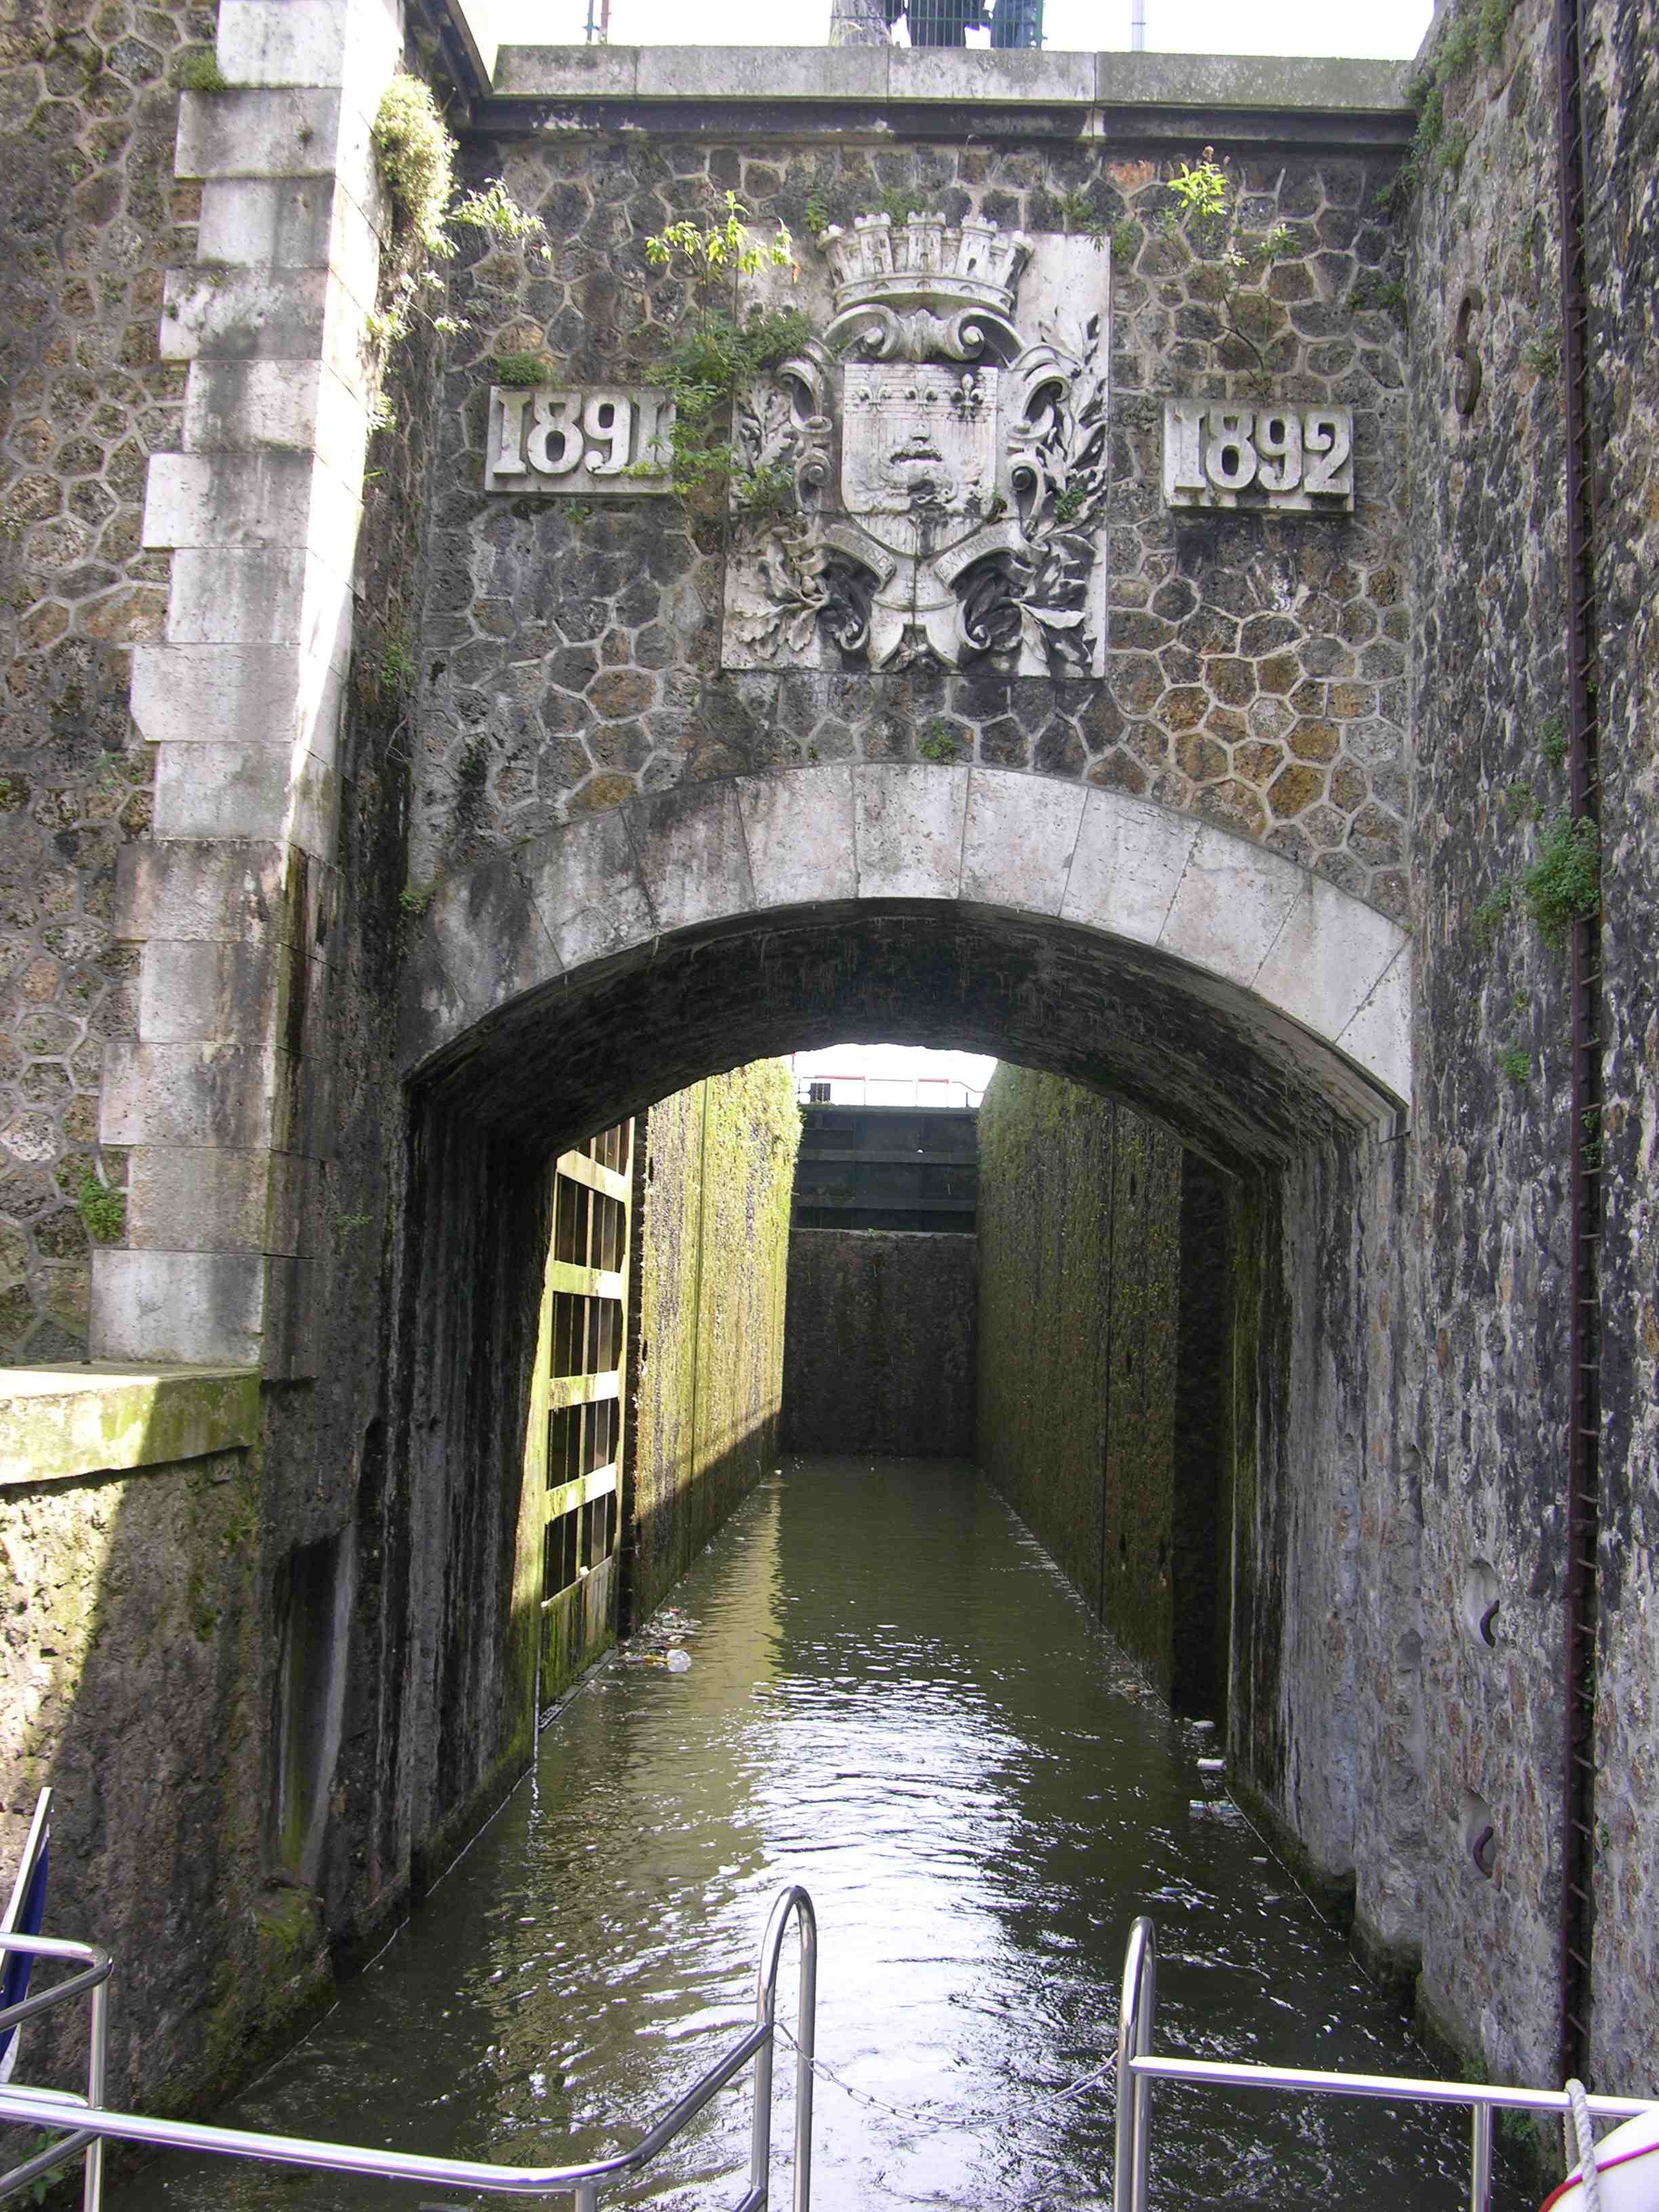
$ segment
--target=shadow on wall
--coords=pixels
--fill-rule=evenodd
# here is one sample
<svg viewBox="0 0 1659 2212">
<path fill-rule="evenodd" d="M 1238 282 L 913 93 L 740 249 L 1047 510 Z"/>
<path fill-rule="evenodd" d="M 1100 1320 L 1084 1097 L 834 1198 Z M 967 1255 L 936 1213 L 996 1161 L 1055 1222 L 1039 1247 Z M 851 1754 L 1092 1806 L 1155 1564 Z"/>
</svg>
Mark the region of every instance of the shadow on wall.
<svg viewBox="0 0 1659 2212">
<path fill-rule="evenodd" d="M 1046 1545 L 1098 1618 L 1182 1711 L 1218 1715 L 1224 1703 L 1231 1593 L 1222 1566 L 1232 1553 L 1233 1428 L 1223 1388 L 1231 1370 L 1232 1273 L 1223 1179 L 1183 1148 L 1176 1134 L 1121 1105 L 1054 1077 L 1006 1065 L 998 1067 L 981 1109 L 979 1425 L 984 1471 Z"/>
<path fill-rule="evenodd" d="M 635 1631 L 665 1599 L 687 1568 L 757 1484 L 781 1465 L 776 1402 L 759 1420 L 747 1428 L 733 1425 L 703 1440 L 695 1469 L 683 1462 L 668 1472 L 676 1481 L 671 1495 L 659 1497 L 645 1505 L 635 1522 L 623 1621 L 626 1631 Z"/>
</svg>

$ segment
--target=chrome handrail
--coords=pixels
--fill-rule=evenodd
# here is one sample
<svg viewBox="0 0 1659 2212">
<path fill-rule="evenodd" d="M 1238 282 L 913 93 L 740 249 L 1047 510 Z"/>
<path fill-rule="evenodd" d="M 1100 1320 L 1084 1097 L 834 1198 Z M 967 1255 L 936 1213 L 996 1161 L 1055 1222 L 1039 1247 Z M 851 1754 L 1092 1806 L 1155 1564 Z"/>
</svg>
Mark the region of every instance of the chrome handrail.
<svg viewBox="0 0 1659 2212">
<path fill-rule="evenodd" d="M 800 1964 L 795 2136 L 794 2212 L 810 2212 L 811 2093 L 811 2057 L 814 2044 L 817 1936 L 815 1913 L 806 1890 L 791 1884 L 775 1899 L 763 1941 L 757 1978 L 756 2024 L 626 2152 L 577 2166 L 514 2166 L 311 2140 L 106 2110 L 93 2096 L 74 2106 L 71 2124 L 61 2094 L 0 2085 L 0 2119 L 64 2131 L 68 2127 L 97 2139 L 88 2151 L 88 2187 L 85 2212 L 98 2212 L 98 2197 L 91 2192 L 91 2170 L 105 2138 L 284 2165 L 512 2196 L 573 2195 L 577 2212 L 594 2212 L 602 2185 L 646 2165 L 754 2057 L 757 2062 L 749 2189 L 734 2212 L 764 2212 L 769 2200 L 771 2052 L 775 2034 L 776 1987 L 783 1942 L 792 1918 L 799 1924 Z M 91 1957 L 94 1948 L 27 1938 L 46 1955 Z M 93 1998 L 97 2008 L 109 1969 L 106 1960 Z"/>
<path fill-rule="evenodd" d="M 1565 2112 L 1571 2107 L 1567 2091 L 1298 2069 L 1152 2055 L 1151 2045 L 1156 1998 L 1156 1941 L 1152 1921 L 1144 1915 L 1133 1922 L 1127 1950 L 1120 2020 L 1115 2212 L 1146 2212 L 1151 2084 L 1153 2081 L 1439 2105 L 1468 2105 L 1472 2113 L 1470 2212 L 1488 2212 L 1492 2179 L 1493 2114 L 1499 2110 Z M 1595 2096 L 1586 2100 L 1593 2117 L 1626 2119 L 1659 2108 L 1659 2100 Z"/>
<path fill-rule="evenodd" d="M 62 2093 L 36 2093 L 56 2108 L 56 2116 L 37 2120 L 35 2125 L 65 2136 L 0 2176 L 0 2198 L 56 2169 L 84 2150 L 83 2212 L 100 2212 L 104 2148 L 99 2134 L 85 2125 L 85 2112 L 105 2094 L 108 2012 L 107 1984 L 112 1970 L 112 1957 L 100 1946 L 5 1930 L 0 1933 L 0 1953 L 20 1952 L 40 1958 L 82 1961 L 84 1971 L 0 2011 L 0 2031 L 17 2026 L 82 1994 L 90 1994 L 87 2092 L 84 2100 Z M 65 2107 L 74 2112 L 74 2126 L 65 2126 Z M 0 2084 L 0 2100 L 12 2094 L 6 2084 Z"/>
</svg>

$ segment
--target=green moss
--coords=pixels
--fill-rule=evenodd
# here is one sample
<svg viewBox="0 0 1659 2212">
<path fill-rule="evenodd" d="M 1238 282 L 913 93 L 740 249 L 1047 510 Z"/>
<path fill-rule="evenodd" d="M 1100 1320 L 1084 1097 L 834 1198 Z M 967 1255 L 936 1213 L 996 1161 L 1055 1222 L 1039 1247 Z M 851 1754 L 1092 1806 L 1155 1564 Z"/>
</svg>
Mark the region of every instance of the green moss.
<svg viewBox="0 0 1659 2212">
<path fill-rule="evenodd" d="M 519 388 L 534 388 L 549 380 L 552 373 L 546 356 L 539 351 L 520 351 L 496 355 L 494 359 L 495 380 L 502 386 Z"/>
<path fill-rule="evenodd" d="M 1455 18 L 1442 42 L 1437 58 L 1437 75 L 1442 83 L 1464 72 L 1473 64 L 1480 49 L 1480 25 L 1478 15 L 1467 9 Z"/>
<path fill-rule="evenodd" d="M 1558 951 L 1565 945 L 1571 925 L 1577 919 L 1592 919 L 1600 909 L 1599 836 L 1595 823 L 1586 817 L 1573 818 L 1564 811 L 1557 814 L 1540 837 L 1539 856 L 1522 878 L 1522 894 L 1527 911 L 1547 944 Z"/>
<path fill-rule="evenodd" d="M 1480 43 L 1483 58 L 1490 64 L 1496 64 L 1502 57 L 1507 29 L 1513 13 L 1514 0 L 1481 0 L 1480 13 Z"/>
<path fill-rule="evenodd" d="M 1523 1085 L 1529 1079 L 1532 1071 L 1532 1054 L 1527 1048 L 1517 1044 L 1506 1047 L 1498 1053 L 1497 1061 L 1500 1073 L 1510 1081 L 1518 1085 Z"/>
<path fill-rule="evenodd" d="M 1547 763 L 1553 768 L 1559 768 L 1565 763 L 1569 748 L 1569 742 L 1565 718 L 1559 711 L 1547 718 L 1540 727 L 1540 749 Z"/>
<path fill-rule="evenodd" d="M 126 1221 L 126 1194 L 105 1183 L 90 1168 L 82 1176 L 76 1200 L 77 1210 L 94 1243 L 108 1245 L 118 1243 L 125 1236 Z"/>
<path fill-rule="evenodd" d="M 1383 279 L 1375 272 L 1366 270 L 1357 280 L 1351 298 L 1351 305 L 1357 309 L 1380 309 L 1389 313 L 1402 331 L 1407 329 L 1409 318 L 1409 295 L 1406 284 L 1401 279 Z"/>
<path fill-rule="evenodd" d="M 1482 951 L 1489 950 L 1498 936 L 1512 908 L 1514 898 L 1514 885 L 1506 880 L 1500 883 L 1487 898 L 1476 906 L 1471 917 L 1471 935 L 1476 945 Z"/>
<path fill-rule="evenodd" d="M 930 726 L 927 734 L 918 746 L 919 756 L 930 762 L 946 763 L 954 762 L 959 757 L 963 749 L 960 738 L 944 720 L 935 720 Z"/>
<path fill-rule="evenodd" d="M 206 46 L 185 50 L 177 64 L 176 81 L 182 89 L 197 93 L 210 94 L 226 92 L 233 88 L 220 69 L 214 49 Z"/>
<path fill-rule="evenodd" d="M 1530 783 L 1523 778 L 1516 778 L 1510 781 L 1503 788 L 1501 795 L 1504 805 L 1515 818 L 1522 821 L 1532 820 L 1539 811 L 1538 799 Z"/>
<path fill-rule="evenodd" d="M 1055 195 L 1054 204 L 1060 227 L 1065 234 L 1084 236 L 1091 240 L 1097 251 L 1105 251 L 1109 241 L 1105 220 L 1095 205 L 1091 194 L 1086 191 L 1068 191 Z"/>
<path fill-rule="evenodd" d="M 1459 174 L 1474 135 L 1472 126 L 1466 122 L 1459 121 L 1445 127 L 1434 156 L 1434 165 L 1437 174 L 1455 176 Z"/>
</svg>

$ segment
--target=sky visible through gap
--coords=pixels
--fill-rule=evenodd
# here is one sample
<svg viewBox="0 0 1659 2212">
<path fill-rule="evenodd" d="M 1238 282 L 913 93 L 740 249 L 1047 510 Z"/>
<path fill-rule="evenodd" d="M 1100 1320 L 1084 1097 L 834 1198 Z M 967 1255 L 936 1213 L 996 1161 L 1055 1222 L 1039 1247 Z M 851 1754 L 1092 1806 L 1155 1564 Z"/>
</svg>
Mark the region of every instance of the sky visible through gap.
<svg viewBox="0 0 1659 2212">
<path fill-rule="evenodd" d="M 1167 52 L 1408 58 L 1416 53 L 1432 19 L 1430 0 L 1372 0 L 1367 6 L 1335 8 L 1327 0 L 1267 0 L 1254 8 L 1212 0 L 1146 0 L 1147 48 Z M 830 0 L 808 0 L 781 13 L 774 0 L 726 0 L 692 9 L 682 0 L 611 0 L 611 41 L 621 45 L 821 45 L 827 40 Z M 1090 52 L 1127 49 L 1130 0 L 1045 0 L 1045 44 L 1052 49 Z M 588 0 L 498 0 L 500 30 L 505 42 L 543 45 L 582 41 Z"/>
</svg>

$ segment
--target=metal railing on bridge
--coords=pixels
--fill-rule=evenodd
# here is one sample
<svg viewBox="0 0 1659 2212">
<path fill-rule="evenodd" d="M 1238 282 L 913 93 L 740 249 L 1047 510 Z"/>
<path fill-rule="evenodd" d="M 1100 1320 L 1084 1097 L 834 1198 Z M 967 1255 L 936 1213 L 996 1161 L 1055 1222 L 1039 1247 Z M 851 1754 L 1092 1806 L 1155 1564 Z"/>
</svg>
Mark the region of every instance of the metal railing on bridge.
<svg viewBox="0 0 1659 2212">
<path fill-rule="evenodd" d="M 1153 2055 L 1151 2045 L 1156 2000 L 1156 1940 L 1152 1919 L 1143 1916 L 1133 1923 L 1127 1948 L 1119 2024 L 1114 2212 L 1147 2212 L 1152 2086 L 1155 2081 L 1209 2088 L 1232 2088 L 1299 2096 L 1336 2096 L 1427 2105 L 1468 2106 L 1472 2114 L 1469 2201 L 1471 2212 L 1488 2212 L 1492 2192 L 1494 2114 L 1500 2110 L 1574 2113 L 1575 2098 L 1567 2091 L 1334 2072 Z M 1655 2100 L 1587 2097 L 1579 2093 L 1591 2118 L 1630 2118 L 1659 2108 Z"/>
<path fill-rule="evenodd" d="M 97 1946 L 36 1936 L 0 1933 L 0 1954 L 18 1951 L 45 1960 L 76 1963 L 82 1970 L 63 1982 L 0 2012 L 0 2033 L 81 1995 L 91 1997 L 86 2096 L 0 2084 L 0 2121 L 31 2126 L 58 2139 L 0 2177 L 0 2198 L 56 2171 L 78 2155 L 85 2155 L 83 2212 L 100 2212 L 103 2142 L 109 2140 L 327 2172 L 369 2176 L 398 2183 L 517 2197 L 571 2196 L 576 2212 L 597 2212 L 601 2188 L 646 2166 L 752 2061 L 755 2071 L 749 2185 L 735 2212 L 764 2212 L 769 2202 L 773 2052 L 776 2033 L 776 1988 L 783 1945 L 792 1919 L 799 1928 L 799 1970 L 793 2212 L 809 2212 L 817 1960 L 816 1917 L 808 1892 L 794 1884 L 779 1893 L 769 1916 L 757 1963 L 755 2024 L 625 2153 L 575 2166 L 521 2166 L 417 2154 L 154 2118 L 104 2107 L 111 1956 Z"/>
</svg>

